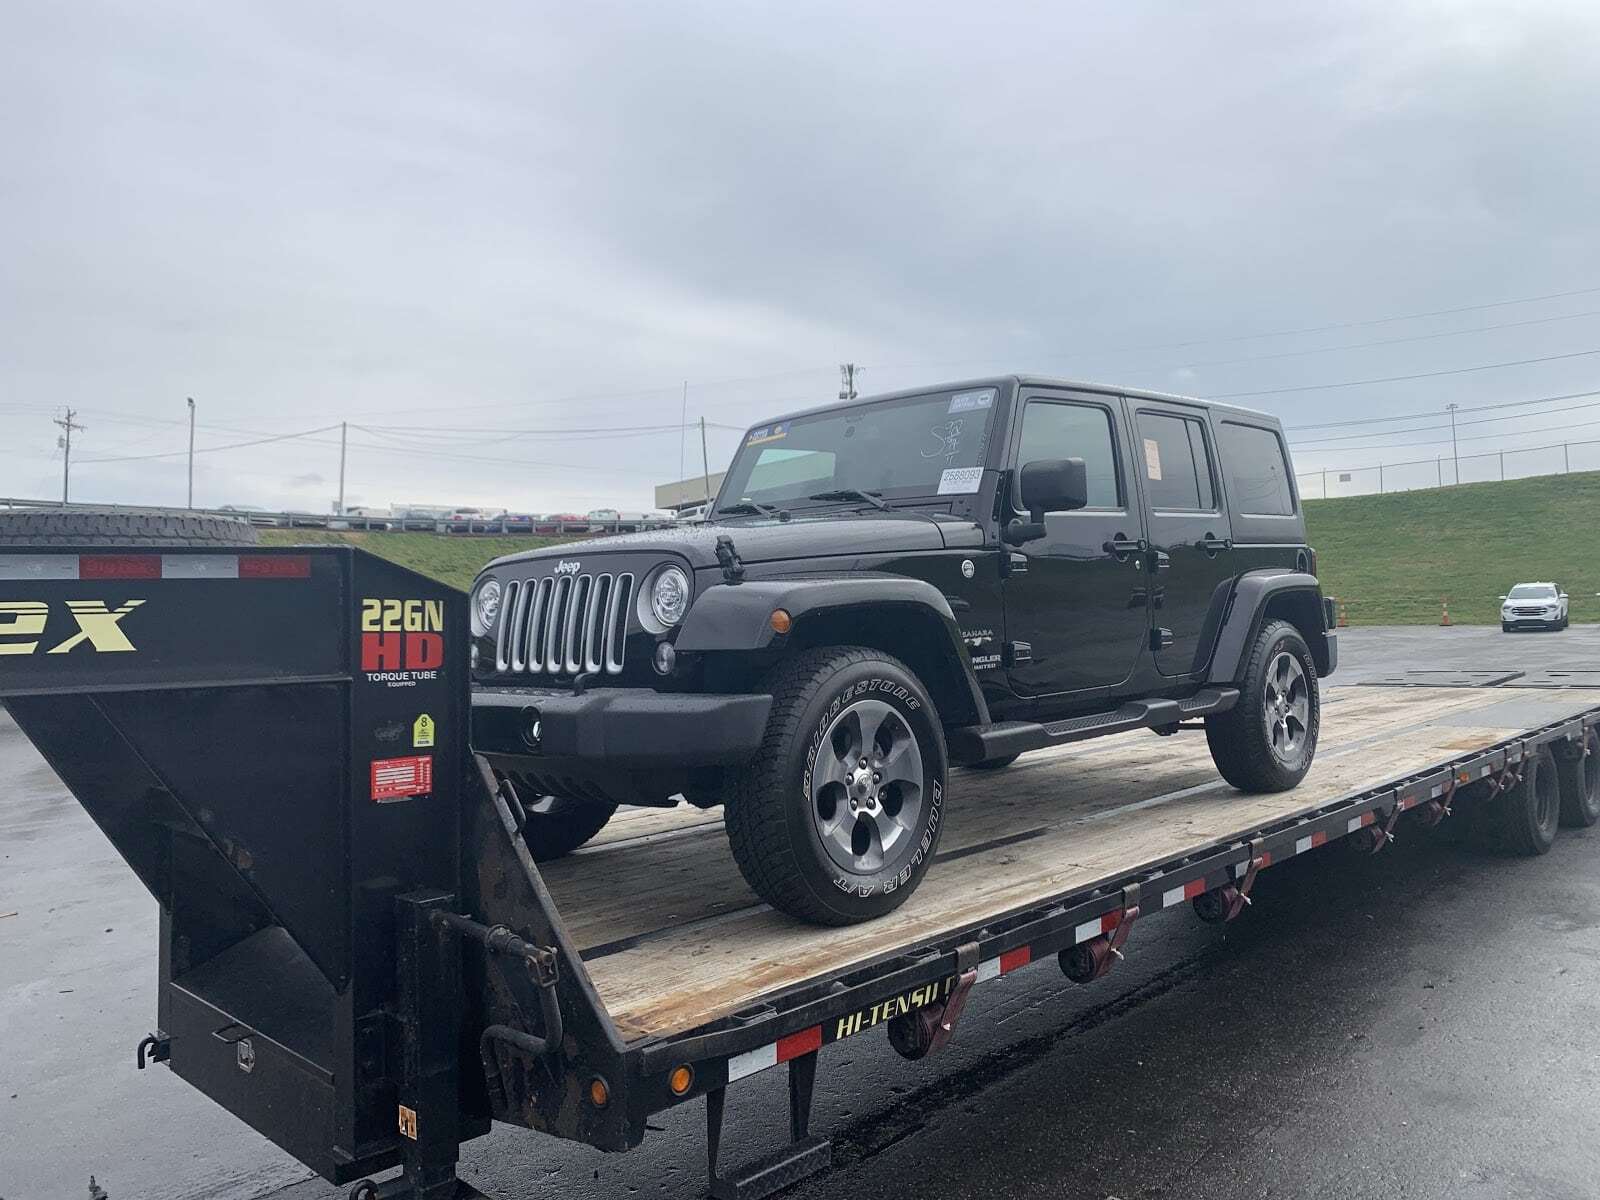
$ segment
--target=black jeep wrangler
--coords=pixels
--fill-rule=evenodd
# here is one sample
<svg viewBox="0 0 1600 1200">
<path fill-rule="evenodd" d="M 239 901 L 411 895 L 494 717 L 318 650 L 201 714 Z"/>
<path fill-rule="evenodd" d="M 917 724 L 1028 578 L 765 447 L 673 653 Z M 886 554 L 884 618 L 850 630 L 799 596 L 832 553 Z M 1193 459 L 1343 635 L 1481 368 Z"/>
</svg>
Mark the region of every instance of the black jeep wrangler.
<svg viewBox="0 0 1600 1200">
<path fill-rule="evenodd" d="M 540 549 L 491 562 L 473 588 L 473 744 L 522 796 L 528 845 L 538 859 L 565 855 L 598 832 L 620 804 L 722 806 L 733 855 L 750 886 L 776 908 L 811 921 L 841 925 L 877 916 L 904 902 L 930 865 L 940 836 L 949 766 L 1000 769 L 1026 751 L 1139 727 L 1168 735 L 1201 718 L 1220 774 L 1242 790 L 1292 789 L 1310 768 L 1320 727 L 1317 679 L 1335 670 L 1336 647 L 1278 421 L 1256 412 L 1157 394 L 1015 376 L 896 393 L 767 421 L 745 435 L 706 524 Z"/>
</svg>

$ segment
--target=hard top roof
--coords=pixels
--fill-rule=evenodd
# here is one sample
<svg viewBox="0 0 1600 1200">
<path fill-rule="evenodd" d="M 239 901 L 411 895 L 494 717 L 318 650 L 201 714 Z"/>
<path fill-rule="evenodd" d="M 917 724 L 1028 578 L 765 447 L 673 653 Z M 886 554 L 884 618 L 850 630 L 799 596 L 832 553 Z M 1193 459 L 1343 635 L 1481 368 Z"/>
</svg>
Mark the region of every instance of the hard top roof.
<svg viewBox="0 0 1600 1200">
<path fill-rule="evenodd" d="M 1046 388 L 1122 396 L 1138 399 L 1169 401 L 1202 406 L 1225 413 L 1248 417 L 1257 422 L 1282 427 L 1279 418 L 1267 412 L 1195 397 L 1103 383 L 1064 379 L 1034 374 L 1012 374 L 942 382 L 859 397 L 852 401 L 837 401 L 766 418 L 755 425 L 764 425 L 822 412 L 946 391 L 1010 386 Z"/>
</svg>

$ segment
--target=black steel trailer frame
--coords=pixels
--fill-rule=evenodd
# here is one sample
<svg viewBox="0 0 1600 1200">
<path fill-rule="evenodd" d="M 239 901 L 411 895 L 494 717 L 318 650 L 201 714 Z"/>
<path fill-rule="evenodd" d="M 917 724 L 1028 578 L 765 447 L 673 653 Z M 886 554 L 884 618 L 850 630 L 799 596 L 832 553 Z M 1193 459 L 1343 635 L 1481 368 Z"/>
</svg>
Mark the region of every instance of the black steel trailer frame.
<svg viewBox="0 0 1600 1200">
<path fill-rule="evenodd" d="M 1517 786 L 1524 762 L 1554 746 L 1586 754 L 1600 711 L 1595 707 L 1428 768 L 962 927 L 775 992 L 729 1016 L 667 1036 L 627 1042 L 609 1017 L 520 833 L 526 817 L 515 791 L 468 748 L 465 597 L 349 547 L 232 552 L 204 550 L 0 551 L 0 699 L 161 903 L 160 1029 L 138 1046 L 137 1065 L 160 1061 L 356 1198 L 477 1196 L 455 1173 L 459 1145 L 499 1119 L 615 1152 L 639 1145 L 650 1116 L 704 1097 L 711 1195 L 754 1200 L 828 1165 L 831 1144 L 809 1128 L 821 1049 L 882 1025 L 899 1053 L 919 1059 L 949 1042 L 973 986 L 1051 957 L 1077 982 L 1099 978 L 1127 953 L 1142 919 L 1188 902 L 1203 920 L 1230 921 L 1246 907 L 1259 872 L 1334 841 L 1376 853 L 1403 822 L 1436 826 L 1468 795 L 1476 801 Z M 788 1066 L 790 1143 L 776 1155 L 725 1173 L 718 1164 L 729 1085 L 777 1064 Z M 391 765 L 424 745 L 412 717 L 428 713 L 429 778 Z M 241 761 L 236 738 L 241 719 L 252 726 L 250 745 L 277 747 L 271 761 Z M 442 643 L 410 658 L 413 633 Z M 314 870 L 295 872 L 289 859 L 306 853 Z M 397 1165 L 401 1175 L 376 1184 L 369 1176 Z"/>
</svg>

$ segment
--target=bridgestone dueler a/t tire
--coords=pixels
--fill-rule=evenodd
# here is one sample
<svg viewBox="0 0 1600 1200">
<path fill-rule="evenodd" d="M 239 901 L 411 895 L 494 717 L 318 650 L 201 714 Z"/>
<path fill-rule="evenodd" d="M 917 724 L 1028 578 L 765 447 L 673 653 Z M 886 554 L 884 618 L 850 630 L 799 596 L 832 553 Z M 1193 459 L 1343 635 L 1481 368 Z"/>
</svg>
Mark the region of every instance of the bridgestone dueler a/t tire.
<svg viewBox="0 0 1600 1200">
<path fill-rule="evenodd" d="M 1316 682 L 1315 663 L 1303 638 L 1294 626 L 1278 619 L 1265 622 L 1246 656 L 1240 682 L 1241 698 L 1233 709 L 1205 718 L 1206 737 L 1215 764 L 1225 781 L 1246 792 L 1265 793 L 1292 789 L 1305 777 L 1314 757 L 1320 726 L 1320 698 Z M 1309 716 L 1301 758 L 1293 766 L 1281 762 L 1271 748 L 1263 712 L 1267 668 L 1283 650 L 1296 656 L 1308 684 Z"/>
<path fill-rule="evenodd" d="M 0 546 L 24 546 L 48 548 L 135 546 L 250 546 L 258 543 L 257 530 L 245 520 L 181 512 L 80 509 L 38 510 L 0 510 Z"/>
<path fill-rule="evenodd" d="M 940 721 L 926 690 L 910 669 L 884 652 L 858 647 L 827 647 L 807 651 L 777 668 L 767 681 L 774 700 L 762 746 L 746 770 L 732 772 L 724 817 L 733 856 L 750 887 L 773 907 L 800 919 L 826 925 L 847 925 L 880 916 L 896 908 L 914 891 L 933 859 L 942 826 L 948 760 Z M 825 732 L 839 715 L 864 700 L 883 701 L 899 715 L 916 738 L 923 774 L 922 802 L 916 825 L 902 850 L 886 860 L 881 871 L 865 875 L 847 875 L 827 854 L 813 817 L 812 774 Z"/>
<path fill-rule="evenodd" d="M 1561 795 L 1561 824 L 1578 828 L 1592 827 L 1600 818 L 1600 734 L 1591 728 L 1577 745 L 1570 744 L 1558 750 L 1556 758 Z"/>
<path fill-rule="evenodd" d="M 1520 767 L 1522 780 L 1502 795 L 1490 801 L 1491 828 L 1501 845 L 1514 853 L 1531 856 L 1543 855 L 1551 849 L 1556 836 L 1560 813 L 1560 794 L 1555 761 L 1547 748 L 1524 760 Z"/>
</svg>

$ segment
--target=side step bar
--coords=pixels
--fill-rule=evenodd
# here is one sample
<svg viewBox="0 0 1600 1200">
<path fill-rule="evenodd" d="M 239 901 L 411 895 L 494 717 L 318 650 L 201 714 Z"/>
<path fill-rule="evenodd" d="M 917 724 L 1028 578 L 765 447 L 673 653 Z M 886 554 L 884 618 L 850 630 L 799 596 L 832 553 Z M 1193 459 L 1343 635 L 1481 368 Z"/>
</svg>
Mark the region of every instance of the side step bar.
<svg viewBox="0 0 1600 1200">
<path fill-rule="evenodd" d="M 1084 715 L 1046 724 L 1019 721 L 1001 722 L 986 726 L 970 726 L 951 731 L 948 742 L 951 758 L 957 764 L 972 763 L 1119 732 L 1175 726 L 1181 721 L 1232 709 L 1241 697 L 1238 689 L 1231 687 L 1207 687 L 1185 700 L 1151 699 L 1126 702 L 1115 710 Z"/>
</svg>

